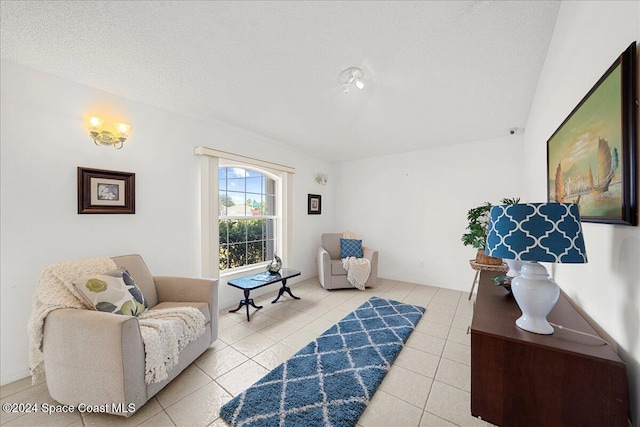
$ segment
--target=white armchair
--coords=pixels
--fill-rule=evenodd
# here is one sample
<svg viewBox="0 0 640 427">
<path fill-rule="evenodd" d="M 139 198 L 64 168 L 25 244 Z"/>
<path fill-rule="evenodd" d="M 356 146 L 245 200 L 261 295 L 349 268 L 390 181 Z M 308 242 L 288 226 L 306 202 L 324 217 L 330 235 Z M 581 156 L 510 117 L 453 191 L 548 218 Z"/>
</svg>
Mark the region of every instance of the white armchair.
<svg viewBox="0 0 640 427">
<path fill-rule="evenodd" d="M 132 408 L 138 409 L 186 368 L 216 340 L 218 331 L 218 309 L 217 280 L 161 276 L 152 276 L 140 255 L 127 255 L 113 258 L 117 266 L 126 268 L 143 294 L 151 310 L 165 308 L 187 306 L 198 308 L 205 316 L 205 333 L 187 345 L 180 353 L 179 362 L 169 372 L 169 377 L 161 382 L 145 384 L 145 352 L 137 317 L 90 310 L 66 308 L 53 311 L 47 316 L 44 327 L 43 348 L 47 384 L 51 397 L 63 404 L 76 405 L 83 403 L 89 405 L 108 405 L 107 412 L 130 417 Z"/>
<path fill-rule="evenodd" d="M 331 289 L 354 288 L 352 284 L 347 281 L 347 271 L 343 268 L 340 249 L 340 239 L 343 233 L 326 233 L 321 235 L 322 245 L 318 250 L 318 272 L 320 283 L 326 289 Z M 378 251 L 367 247 L 363 245 L 363 257 L 369 260 L 371 265 L 371 271 L 368 279 L 364 286 L 368 287 L 373 286 L 377 283 L 378 257 Z"/>
</svg>

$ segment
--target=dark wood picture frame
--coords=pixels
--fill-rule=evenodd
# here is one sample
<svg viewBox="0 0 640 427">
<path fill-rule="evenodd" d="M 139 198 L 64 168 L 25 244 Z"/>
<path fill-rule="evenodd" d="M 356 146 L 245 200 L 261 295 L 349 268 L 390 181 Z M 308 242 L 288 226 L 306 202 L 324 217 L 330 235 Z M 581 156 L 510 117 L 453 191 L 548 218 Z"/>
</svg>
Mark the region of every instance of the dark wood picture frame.
<svg viewBox="0 0 640 427">
<path fill-rule="evenodd" d="M 321 195 L 312 194 L 308 194 L 308 214 L 321 214 Z"/>
<path fill-rule="evenodd" d="M 637 133 L 636 42 L 633 42 L 615 61 L 547 141 L 547 188 L 548 202 L 578 203 L 582 221 L 589 222 L 628 225 L 638 225 L 637 152 Z"/>
<path fill-rule="evenodd" d="M 77 167 L 78 181 L 78 214 L 135 214 L 135 173 L 115 171 Z"/>
</svg>

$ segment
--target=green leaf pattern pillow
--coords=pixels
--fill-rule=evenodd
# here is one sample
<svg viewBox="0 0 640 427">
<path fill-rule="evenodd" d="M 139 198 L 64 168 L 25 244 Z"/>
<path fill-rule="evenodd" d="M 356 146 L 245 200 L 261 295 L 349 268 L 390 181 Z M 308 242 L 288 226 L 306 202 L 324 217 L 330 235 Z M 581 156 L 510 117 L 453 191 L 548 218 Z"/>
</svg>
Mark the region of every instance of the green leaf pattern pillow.
<svg viewBox="0 0 640 427">
<path fill-rule="evenodd" d="M 131 276 L 123 267 L 116 270 L 103 274 L 82 278 L 73 284 L 85 298 L 90 305 L 99 311 L 135 316 L 142 314 L 148 308 L 148 304 L 144 298 L 141 291 L 135 284 Z"/>
</svg>

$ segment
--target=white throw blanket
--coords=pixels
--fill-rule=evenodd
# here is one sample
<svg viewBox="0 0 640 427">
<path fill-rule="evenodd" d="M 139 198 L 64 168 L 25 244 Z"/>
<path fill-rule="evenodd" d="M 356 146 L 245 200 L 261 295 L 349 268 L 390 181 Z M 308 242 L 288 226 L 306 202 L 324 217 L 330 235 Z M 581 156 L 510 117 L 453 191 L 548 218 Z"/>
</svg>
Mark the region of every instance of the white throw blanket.
<svg viewBox="0 0 640 427">
<path fill-rule="evenodd" d="M 356 233 L 350 231 L 346 231 L 344 232 L 343 233 L 343 238 L 346 239 L 356 239 Z"/>
<path fill-rule="evenodd" d="M 369 277 L 371 269 L 370 261 L 365 258 L 348 257 L 342 259 L 343 267 L 347 272 L 347 281 L 360 290 L 365 290 L 365 284 Z M 344 239 L 356 239 L 356 233 L 350 231 L 346 231 L 342 233 Z"/>
<path fill-rule="evenodd" d="M 30 349 L 29 362 L 33 383 L 37 382 L 44 372 L 44 356 L 42 352 L 42 346 L 45 318 L 53 310 L 64 308 L 86 309 L 90 308 L 83 303 L 83 299 L 73 285 L 73 279 L 106 272 L 117 269 L 116 263 L 110 258 L 104 257 L 71 262 L 61 263 L 50 266 L 41 273 L 32 305 L 32 310 L 28 324 L 28 330 L 30 338 Z"/>
<path fill-rule="evenodd" d="M 30 340 L 30 350 L 29 361 L 33 384 L 37 382 L 44 372 L 44 355 L 42 351 L 44 324 L 47 315 L 54 310 L 63 308 L 90 309 L 72 283 L 77 279 L 96 274 L 101 274 L 117 269 L 116 263 L 110 258 L 102 257 L 57 264 L 47 267 L 41 274 L 38 282 L 28 325 Z M 150 370 L 152 374 L 145 375 L 145 379 L 151 378 L 155 381 L 160 381 L 166 378 L 166 372 L 178 361 L 178 352 L 191 341 L 198 338 L 204 331 L 204 315 L 197 309 L 190 307 L 182 307 L 148 311 L 139 317 L 147 362 L 152 361 L 146 368 L 146 374 Z M 158 361 L 164 361 L 164 368 L 158 366 Z M 151 341 L 146 341 L 145 336 Z M 173 312 L 172 316 L 167 312 Z"/>
<path fill-rule="evenodd" d="M 365 284 L 369 277 L 371 269 L 371 265 L 369 260 L 365 258 L 348 257 L 342 259 L 343 267 L 347 272 L 347 281 L 360 290 L 365 290 Z"/>
<path fill-rule="evenodd" d="M 149 384 L 162 381 L 168 378 L 168 371 L 178 363 L 179 352 L 183 350 L 186 345 L 203 334 L 205 329 L 205 319 L 203 314 L 197 309 L 193 307 L 176 307 L 167 309 L 147 310 L 138 317 L 141 333 L 145 348 L 145 382 Z"/>
</svg>

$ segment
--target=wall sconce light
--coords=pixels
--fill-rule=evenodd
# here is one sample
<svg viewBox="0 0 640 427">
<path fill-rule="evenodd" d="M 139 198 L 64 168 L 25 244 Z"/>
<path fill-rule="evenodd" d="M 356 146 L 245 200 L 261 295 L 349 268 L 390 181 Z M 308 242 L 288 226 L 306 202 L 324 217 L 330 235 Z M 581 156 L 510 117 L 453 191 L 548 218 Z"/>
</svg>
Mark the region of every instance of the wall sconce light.
<svg viewBox="0 0 640 427">
<path fill-rule="evenodd" d="M 104 120 L 97 117 L 89 117 L 89 132 L 91 137 L 96 145 L 112 146 L 117 149 L 122 149 L 124 141 L 127 139 L 131 125 L 124 123 L 114 123 L 115 132 L 108 131 L 103 128 Z"/>
<path fill-rule="evenodd" d="M 327 182 L 328 178 L 329 177 L 325 174 L 322 174 L 318 173 L 315 178 L 315 181 L 319 184 L 323 186 L 325 186 Z"/>
<path fill-rule="evenodd" d="M 342 91 L 345 93 L 349 92 L 351 86 L 354 85 L 360 90 L 364 88 L 364 83 L 362 80 L 363 76 L 363 72 L 360 68 L 356 67 L 350 67 L 345 70 L 339 75 L 339 79 L 341 86 Z"/>
</svg>

